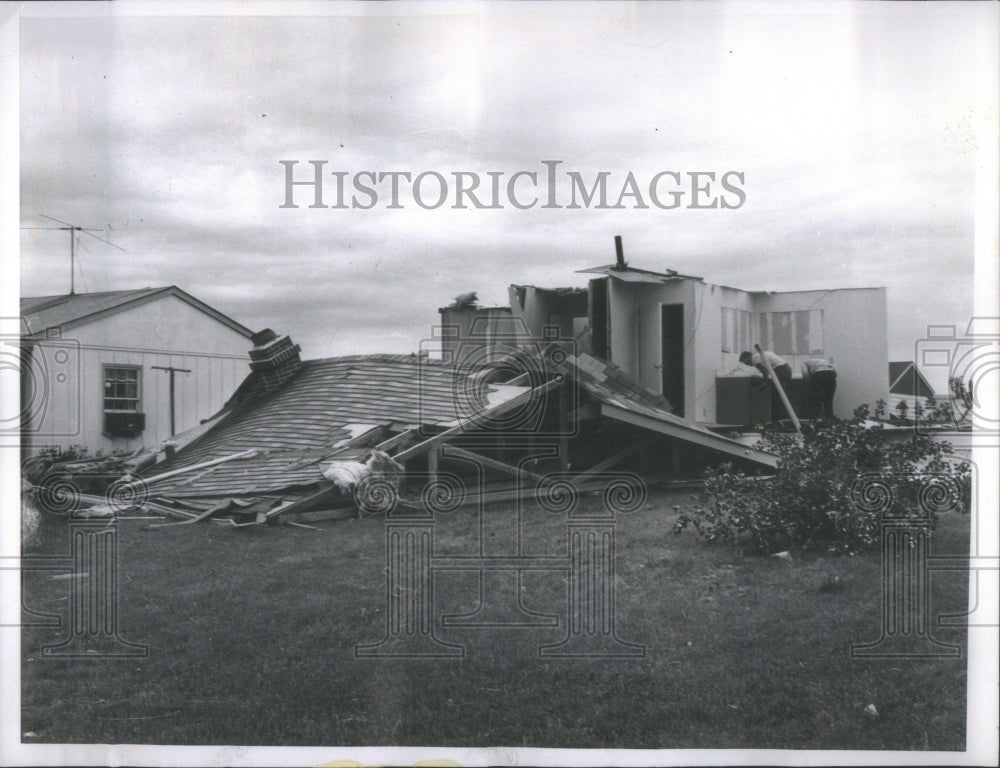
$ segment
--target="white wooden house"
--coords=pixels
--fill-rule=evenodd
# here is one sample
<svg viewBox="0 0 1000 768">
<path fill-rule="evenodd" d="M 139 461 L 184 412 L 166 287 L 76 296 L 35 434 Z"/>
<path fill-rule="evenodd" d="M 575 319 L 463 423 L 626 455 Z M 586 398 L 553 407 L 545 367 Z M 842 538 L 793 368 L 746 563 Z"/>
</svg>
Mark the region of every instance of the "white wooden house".
<svg viewBox="0 0 1000 768">
<path fill-rule="evenodd" d="M 86 446 L 91 455 L 129 452 L 141 447 L 154 448 L 173 435 L 190 429 L 219 410 L 249 372 L 249 329 L 175 286 L 134 290 L 21 298 L 21 383 L 22 455 L 31 455 L 46 447 Z"/>
</svg>

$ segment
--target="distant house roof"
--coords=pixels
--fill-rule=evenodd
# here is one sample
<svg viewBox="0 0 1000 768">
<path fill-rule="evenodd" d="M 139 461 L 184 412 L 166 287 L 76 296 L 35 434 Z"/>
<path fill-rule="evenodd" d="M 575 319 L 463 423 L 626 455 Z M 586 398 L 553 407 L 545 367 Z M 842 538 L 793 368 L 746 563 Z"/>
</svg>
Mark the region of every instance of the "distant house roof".
<svg viewBox="0 0 1000 768">
<path fill-rule="evenodd" d="M 627 282 L 654 283 L 663 283 L 684 279 L 702 280 L 702 277 L 681 274 L 674 270 L 667 270 L 662 273 L 615 264 L 578 270 L 577 273 L 588 273 L 603 274 Z"/>
<path fill-rule="evenodd" d="M 137 306 L 168 296 L 175 296 L 248 338 L 253 334 L 251 330 L 175 286 L 119 291 L 69 294 L 54 296 L 22 297 L 20 304 L 20 313 L 29 337 L 43 336 L 49 328 L 70 329 Z"/>
<path fill-rule="evenodd" d="M 916 367 L 913 361 L 897 361 L 889 363 L 889 370 L 890 394 L 927 398 L 934 396 L 934 390 Z"/>
<path fill-rule="evenodd" d="M 230 410 L 208 431 L 180 451 L 173 461 L 157 466 L 157 474 L 254 449 L 264 451 L 256 456 L 216 465 L 203 473 L 182 474 L 153 486 L 156 495 L 176 498 L 260 495 L 317 483 L 322 480 L 321 461 L 330 457 L 351 458 L 362 452 L 343 445 L 368 431 L 394 426 L 397 432 L 416 427 L 449 428 L 469 417 L 467 403 L 480 405 L 484 414 L 500 404 L 529 391 L 528 387 L 479 384 L 443 362 L 413 355 L 376 354 L 304 361 L 296 376 L 276 391 L 268 392 L 252 373 L 229 404 Z"/>
</svg>

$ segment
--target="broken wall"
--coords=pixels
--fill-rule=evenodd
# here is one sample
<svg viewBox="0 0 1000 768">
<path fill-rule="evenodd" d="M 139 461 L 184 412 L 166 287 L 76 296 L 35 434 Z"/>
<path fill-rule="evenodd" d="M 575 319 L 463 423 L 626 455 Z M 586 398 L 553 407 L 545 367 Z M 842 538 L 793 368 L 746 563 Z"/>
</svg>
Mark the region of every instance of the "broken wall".
<svg viewBox="0 0 1000 768">
<path fill-rule="evenodd" d="M 888 362 L 886 290 L 882 288 L 845 289 L 772 293 L 749 292 L 690 279 L 636 281 L 612 278 L 609 282 L 610 359 L 650 391 L 670 397 L 664 390 L 662 306 L 682 304 L 684 416 L 697 422 L 718 423 L 717 378 L 750 378 L 756 371 L 738 363 L 739 353 L 758 343 L 788 360 L 796 380 L 801 379 L 800 366 L 806 358 L 819 356 L 833 359 L 839 381 L 833 410 L 837 416 L 848 418 L 858 405 L 889 398 L 885 373 Z"/>
<path fill-rule="evenodd" d="M 831 359 L 838 374 L 834 410 L 835 415 L 843 418 L 850 417 L 857 406 L 867 403 L 873 406 L 878 399 L 888 400 L 888 385 L 887 296 L 885 287 L 816 291 L 803 291 L 766 294 L 756 294 L 755 309 L 759 315 L 770 314 L 771 347 L 791 363 L 794 377 L 799 377 L 801 362 L 808 357 L 819 356 Z M 799 327 L 800 322 L 806 320 L 806 310 L 812 339 L 808 339 Z M 819 348 L 819 353 L 807 351 L 803 345 L 807 340 L 810 347 Z M 822 324 L 817 332 L 815 325 L 817 319 Z M 794 327 L 776 328 L 780 323 Z"/>
<path fill-rule="evenodd" d="M 532 286 L 512 285 L 508 288 L 513 316 L 523 319 L 532 337 L 536 339 L 546 338 L 545 327 L 557 328 L 558 339 L 576 339 L 584 342 L 588 352 L 590 340 L 583 338 L 588 319 L 588 289 L 543 289 Z"/>
</svg>

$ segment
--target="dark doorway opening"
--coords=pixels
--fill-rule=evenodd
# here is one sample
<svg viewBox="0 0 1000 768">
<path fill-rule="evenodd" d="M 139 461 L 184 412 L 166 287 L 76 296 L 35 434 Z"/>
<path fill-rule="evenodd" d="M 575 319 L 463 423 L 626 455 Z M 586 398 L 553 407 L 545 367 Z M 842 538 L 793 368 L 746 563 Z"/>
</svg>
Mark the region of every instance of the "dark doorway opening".
<svg viewBox="0 0 1000 768">
<path fill-rule="evenodd" d="M 684 306 L 680 304 L 661 305 L 661 355 L 662 393 L 672 406 L 674 413 L 683 416 L 685 396 L 684 387 L 684 323 L 683 314 Z"/>
<path fill-rule="evenodd" d="M 591 330 L 591 352 L 594 356 L 610 361 L 609 325 L 608 320 L 608 278 L 600 278 L 589 281 L 589 322 Z"/>
</svg>

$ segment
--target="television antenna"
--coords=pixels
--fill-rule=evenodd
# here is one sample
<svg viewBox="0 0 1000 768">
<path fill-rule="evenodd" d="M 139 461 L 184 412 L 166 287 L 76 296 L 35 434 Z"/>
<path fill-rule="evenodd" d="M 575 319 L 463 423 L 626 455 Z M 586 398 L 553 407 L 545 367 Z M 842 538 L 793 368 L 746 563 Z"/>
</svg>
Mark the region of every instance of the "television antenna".
<svg viewBox="0 0 1000 768">
<path fill-rule="evenodd" d="M 104 231 L 100 229 L 86 228 L 71 224 L 47 215 L 39 213 L 41 217 L 57 223 L 63 225 L 59 227 L 23 227 L 20 229 L 45 230 L 56 230 L 69 231 L 70 235 L 71 275 L 71 288 L 70 295 L 75 295 L 75 260 L 77 232 L 85 233 L 94 238 L 123 252 L 127 252 L 124 249 L 105 239 L 98 236 L 92 233 Z"/>
</svg>

